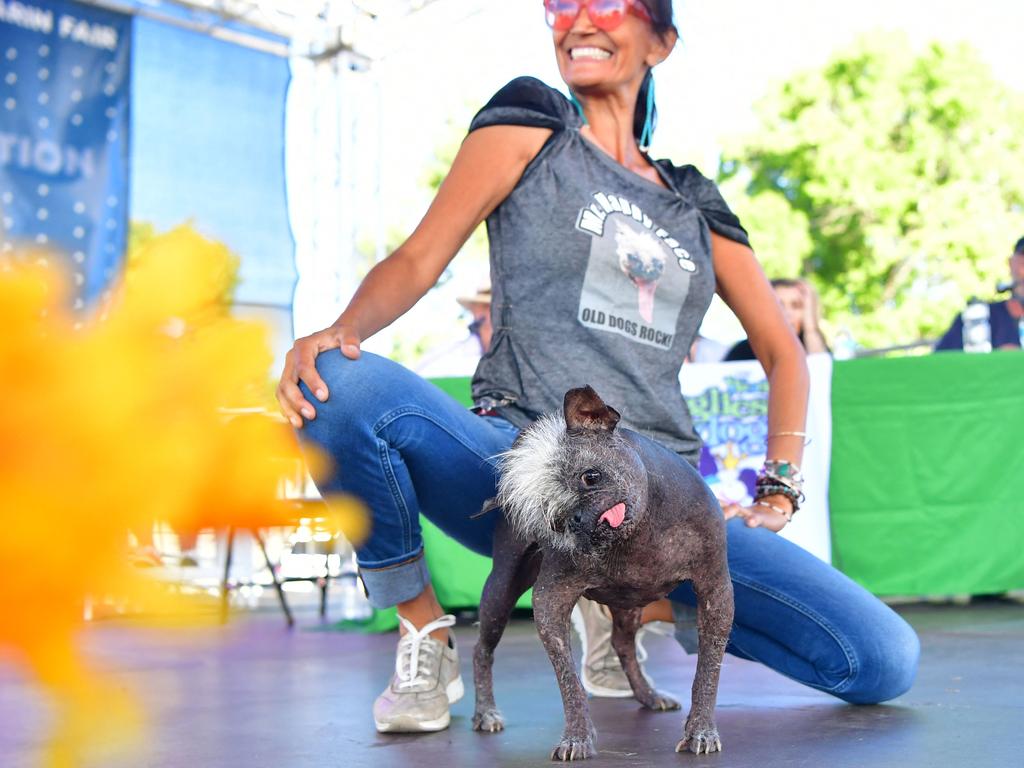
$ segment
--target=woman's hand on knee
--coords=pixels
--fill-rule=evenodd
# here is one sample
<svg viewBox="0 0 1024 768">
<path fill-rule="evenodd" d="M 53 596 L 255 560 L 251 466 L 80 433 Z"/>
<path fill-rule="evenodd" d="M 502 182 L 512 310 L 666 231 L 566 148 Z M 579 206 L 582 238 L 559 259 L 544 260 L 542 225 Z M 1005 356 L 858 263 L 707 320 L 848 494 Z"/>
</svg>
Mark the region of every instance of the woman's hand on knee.
<svg viewBox="0 0 1024 768">
<path fill-rule="evenodd" d="M 303 395 L 298 383 L 303 382 L 319 401 L 325 402 L 330 394 L 327 385 L 320 376 L 315 365 L 317 356 L 326 350 L 339 349 L 345 357 L 354 360 L 360 356 L 360 338 L 349 326 L 333 326 L 297 340 L 286 355 L 284 368 L 276 392 L 280 410 L 295 428 L 303 427 L 303 419 L 312 420 L 316 415 L 314 407 Z"/>
</svg>

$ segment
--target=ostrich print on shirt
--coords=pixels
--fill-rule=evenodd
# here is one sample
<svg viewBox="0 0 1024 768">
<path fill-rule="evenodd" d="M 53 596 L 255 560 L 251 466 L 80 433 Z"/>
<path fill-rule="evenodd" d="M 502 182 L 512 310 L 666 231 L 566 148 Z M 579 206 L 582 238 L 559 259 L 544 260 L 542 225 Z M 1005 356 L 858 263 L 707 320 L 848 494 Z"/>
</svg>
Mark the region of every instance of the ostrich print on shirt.
<svg viewBox="0 0 1024 768">
<path fill-rule="evenodd" d="M 589 328 L 621 335 L 639 343 L 666 350 L 672 347 L 680 311 L 689 292 L 691 275 L 696 272 L 696 266 L 687 250 L 665 230 L 661 228 L 635 204 L 617 195 L 599 192 L 593 195 L 593 202 L 580 211 L 575 228 L 593 237 L 578 310 L 578 322 Z"/>
</svg>

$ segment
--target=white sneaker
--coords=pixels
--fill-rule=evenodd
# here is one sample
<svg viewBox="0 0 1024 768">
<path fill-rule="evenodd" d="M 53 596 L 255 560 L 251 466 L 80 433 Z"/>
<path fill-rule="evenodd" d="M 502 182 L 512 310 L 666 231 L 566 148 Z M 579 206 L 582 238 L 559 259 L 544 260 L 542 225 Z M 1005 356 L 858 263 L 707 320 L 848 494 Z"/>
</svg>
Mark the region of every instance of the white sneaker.
<svg viewBox="0 0 1024 768">
<path fill-rule="evenodd" d="M 581 681 L 586 691 L 593 696 L 623 698 L 634 695 L 617 654 L 611 644 L 612 620 L 607 608 L 597 602 L 581 597 L 572 611 L 572 624 L 580 638 L 582 648 Z M 647 653 L 641 642 L 641 637 L 647 630 L 647 624 L 638 629 L 636 637 L 637 660 L 641 665 L 641 672 L 648 683 L 655 687 L 653 681 L 643 668 Z"/>
<path fill-rule="evenodd" d="M 446 729 L 450 722 L 450 705 L 461 699 L 464 693 L 454 635 L 449 633 L 450 640 L 447 645 L 429 636 L 432 631 L 455 625 L 455 616 L 445 615 L 417 630 L 408 620 L 398 617 L 407 632 L 399 641 L 394 675 L 389 686 L 374 702 L 373 713 L 376 727 L 379 732 L 430 732 Z"/>
</svg>

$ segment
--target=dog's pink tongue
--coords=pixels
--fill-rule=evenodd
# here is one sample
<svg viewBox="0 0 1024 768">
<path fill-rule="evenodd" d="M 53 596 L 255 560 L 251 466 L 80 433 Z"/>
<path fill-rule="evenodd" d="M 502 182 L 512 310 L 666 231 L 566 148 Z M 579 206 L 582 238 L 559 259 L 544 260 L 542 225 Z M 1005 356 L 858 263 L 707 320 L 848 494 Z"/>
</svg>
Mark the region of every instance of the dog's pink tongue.
<svg viewBox="0 0 1024 768">
<path fill-rule="evenodd" d="M 624 503 L 620 502 L 608 510 L 603 513 L 599 519 L 599 522 L 603 521 L 607 521 L 612 528 L 618 528 L 623 522 L 625 515 L 625 507 Z"/>
</svg>

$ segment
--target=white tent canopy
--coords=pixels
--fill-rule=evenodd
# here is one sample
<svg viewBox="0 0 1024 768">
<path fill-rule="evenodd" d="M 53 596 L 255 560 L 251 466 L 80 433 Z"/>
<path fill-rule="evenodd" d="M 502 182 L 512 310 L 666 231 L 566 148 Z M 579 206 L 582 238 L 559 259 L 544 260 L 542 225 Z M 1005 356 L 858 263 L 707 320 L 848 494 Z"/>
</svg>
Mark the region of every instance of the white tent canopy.
<svg viewBox="0 0 1024 768">
<path fill-rule="evenodd" d="M 86 4 L 141 15 L 185 27 L 208 35 L 281 55 L 331 56 L 342 50 L 359 51 L 362 38 L 373 36 L 370 30 L 382 23 L 389 25 L 406 19 L 411 15 L 442 0 L 80 0 Z"/>
</svg>

